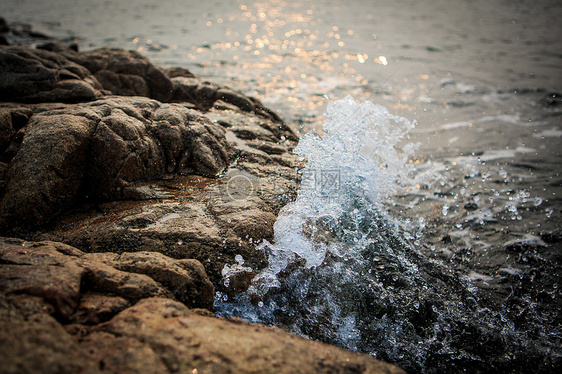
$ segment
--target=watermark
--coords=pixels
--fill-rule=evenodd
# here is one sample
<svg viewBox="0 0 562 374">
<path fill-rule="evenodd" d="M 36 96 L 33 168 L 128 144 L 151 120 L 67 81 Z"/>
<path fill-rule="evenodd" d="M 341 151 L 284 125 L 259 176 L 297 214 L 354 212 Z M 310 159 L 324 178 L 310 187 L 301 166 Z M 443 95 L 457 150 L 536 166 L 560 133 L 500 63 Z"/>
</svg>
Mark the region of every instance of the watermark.
<svg viewBox="0 0 562 374">
<path fill-rule="evenodd" d="M 302 172 L 301 189 L 306 190 L 313 190 L 327 193 L 339 191 L 341 186 L 341 175 L 339 169 L 304 169 Z"/>
<path fill-rule="evenodd" d="M 284 178 L 260 178 L 247 172 L 231 168 L 223 180 L 223 184 L 220 185 L 220 197 L 223 202 L 243 201 L 259 195 L 275 195 L 279 198 L 283 198 L 291 188 L 292 182 Z M 341 173 L 339 169 L 305 169 L 299 172 L 300 176 L 295 174 L 295 180 L 298 188 L 306 195 L 313 191 L 316 199 L 321 199 L 329 203 L 339 201 L 342 182 L 341 177 Z"/>
<path fill-rule="evenodd" d="M 226 182 L 220 186 L 221 192 L 220 194 L 223 201 L 226 202 L 243 200 L 247 200 L 253 196 L 256 196 L 261 189 L 263 183 L 262 179 L 244 171 L 235 169 L 228 170 L 226 177 Z"/>
</svg>

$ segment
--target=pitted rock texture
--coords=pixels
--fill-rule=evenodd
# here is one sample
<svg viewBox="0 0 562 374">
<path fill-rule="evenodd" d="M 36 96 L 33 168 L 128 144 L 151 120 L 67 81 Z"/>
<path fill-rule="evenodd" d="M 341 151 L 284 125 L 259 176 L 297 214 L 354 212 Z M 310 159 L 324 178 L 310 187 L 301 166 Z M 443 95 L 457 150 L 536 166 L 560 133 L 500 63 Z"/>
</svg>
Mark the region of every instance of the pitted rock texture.
<svg viewBox="0 0 562 374">
<path fill-rule="evenodd" d="M 242 255 L 249 265 L 259 268 L 265 265 L 265 258 L 263 253 L 255 249 L 258 242 L 264 239 L 272 240 L 274 223 L 279 210 L 295 196 L 298 179 L 297 169 L 299 165 L 298 158 L 288 152 L 296 143 L 288 139 L 293 134 L 277 124 L 278 137 L 268 129 L 272 124 L 259 117 L 228 111 L 216 111 L 206 114 L 212 121 L 226 128 L 226 136 L 232 149 L 233 158 L 230 167 L 217 179 L 193 175 L 167 175 L 162 179 L 129 184 L 130 195 L 147 196 L 142 200 L 113 201 L 94 204 L 86 204 L 60 215 L 53 224 L 35 235 L 36 239 L 62 241 L 89 252 L 105 252 L 156 251 L 175 258 L 195 258 L 202 263 L 215 287 L 221 288 L 221 271 L 225 264 L 232 264 L 237 254 Z M 236 136 L 233 131 L 267 134 L 267 140 L 260 140 L 258 145 L 269 145 L 283 150 L 282 154 L 269 155 Z"/>
<path fill-rule="evenodd" d="M 193 107 L 205 112 L 213 108 L 227 109 L 248 113 L 252 113 L 275 122 L 282 122 L 278 115 L 264 106 L 259 100 L 246 96 L 227 87 L 223 87 L 206 81 L 201 81 L 185 68 L 172 68 L 165 70 L 154 65 L 138 52 L 112 48 L 102 48 L 90 51 L 79 52 L 56 41 L 51 41 L 34 49 L 23 46 L 0 46 L 0 100 L 16 102 L 61 102 L 70 103 L 88 101 L 108 95 L 133 96 L 149 97 L 164 103 L 171 102 L 192 103 Z"/>
<path fill-rule="evenodd" d="M 262 239 L 272 239 L 274 222 L 280 209 L 296 195 L 300 162 L 291 152 L 298 138 L 276 115 L 257 100 L 197 78 L 184 68 L 162 70 L 135 52 L 105 48 L 81 53 L 51 40 L 36 50 L 24 47 L 0 47 L 0 155 L 0 231 L 36 241 L 0 238 L 0 372 L 4 373 L 185 373 L 402 373 L 400 369 L 365 356 L 291 335 L 276 329 L 213 317 L 214 288 L 231 294 L 244 290 L 252 276 L 251 271 L 229 286 L 221 282 L 221 270 L 241 255 L 254 270 L 264 266 L 265 256 L 255 247 Z"/>
<path fill-rule="evenodd" d="M 12 135 L 10 141 L 4 141 L 5 150 L 1 160 L 8 164 L 4 177 L 3 194 L 0 203 L 0 220 L 2 228 L 31 228 L 43 224 L 78 200 L 87 197 L 91 199 L 110 200 L 129 198 L 143 198 L 128 187 L 131 182 L 159 177 L 165 173 L 194 174 L 213 177 L 228 167 L 231 157 L 231 148 L 226 140 L 224 128 L 197 112 L 180 104 L 162 104 L 154 100 L 138 97 L 132 98 L 112 97 L 88 103 L 70 105 L 64 104 L 40 104 L 28 107 L 8 106 L 2 108 L 1 127 L 11 129 L 7 136 Z M 15 133 L 13 118 L 23 114 L 29 121 Z"/>
<path fill-rule="evenodd" d="M 51 102 L 56 101 L 73 102 L 91 100 L 102 96 L 102 86 L 88 69 L 71 61 L 61 54 L 43 50 L 36 50 L 24 47 L 14 46 L 0 46 L 0 101 Z"/>
<path fill-rule="evenodd" d="M 296 194 L 299 160 L 291 151 L 296 144 L 296 135 L 285 125 L 254 114 L 215 109 L 202 113 L 182 104 L 164 104 L 148 98 L 112 96 L 87 103 L 0 104 L 0 127 L 6 129 L 0 168 L 0 225 L 4 232 L 24 235 L 40 240 L 57 240 L 76 246 L 87 252 L 157 251 L 176 258 L 195 258 L 202 262 L 214 284 L 220 288 L 221 270 L 226 263 L 233 263 L 236 254 L 241 254 L 251 265 L 264 266 L 264 254 L 255 250 L 256 243 L 264 239 L 271 240 L 277 213 Z"/>
<path fill-rule="evenodd" d="M 157 251 L 176 258 L 196 258 L 203 263 L 214 284 L 220 288 L 221 268 L 227 263 L 233 263 L 236 254 L 240 254 L 252 265 L 260 267 L 265 263 L 263 254 L 255 250 L 256 243 L 264 239 L 271 240 L 277 212 L 296 195 L 299 161 L 291 152 L 298 138 L 285 124 L 263 111 L 257 101 L 215 86 L 222 98 L 212 94 L 206 111 L 197 110 L 191 103 L 164 103 L 144 97 L 109 96 L 85 103 L 0 104 L 0 210 L 0 230 L 11 235 L 24 235 L 29 238 L 56 240 L 72 244 L 87 252 L 104 252 Z M 114 54 L 137 58 L 135 54 L 99 51 L 101 64 Z M 248 112 L 223 100 L 235 103 L 252 102 L 254 112 Z M 176 80 L 191 74 L 184 69 L 170 69 Z M 146 67 L 147 61 L 141 58 L 142 66 Z"/>
<path fill-rule="evenodd" d="M 162 102 L 167 102 L 172 99 L 174 92 L 174 85 L 166 73 L 161 69 L 155 66 L 147 59 L 135 51 L 128 51 L 120 49 L 103 48 L 91 51 L 79 52 L 67 51 L 64 55 L 70 60 L 84 67 L 92 73 L 105 89 L 116 95 L 129 96 L 143 96 L 152 98 Z"/>
<path fill-rule="evenodd" d="M 135 253 L 119 255 L 114 253 L 87 254 L 65 244 L 53 242 L 27 242 L 18 239 L 0 238 L 0 372 L 5 373 L 194 373 L 403 373 L 399 369 L 366 356 L 298 337 L 273 328 L 246 323 L 241 321 L 216 318 L 207 309 L 212 305 L 213 291 L 200 264 L 193 260 L 174 260 L 158 253 Z"/>
<path fill-rule="evenodd" d="M 0 238 L 0 292 L 4 295 L 28 295 L 40 297 L 49 304 L 57 318 L 67 321 L 74 321 L 76 317 L 83 323 L 90 323 L 85 316 L 89 313 L 95 321 L 104 318 L 94 314 L 99 310 L 107 316 L 117 312 L 141 299 L 154 296 L 161 296 L 176 299 L 190 307 L 211 309 L 213 304 L 214 291 L 201 264 L 195 260 L 175 260 L 159 253 L 143 252 L 126 254 L 104 253 L 96 253 L 88 254 L 66 244 L 55 242 L 28 242 L 18 239 Z"/>
</svg>

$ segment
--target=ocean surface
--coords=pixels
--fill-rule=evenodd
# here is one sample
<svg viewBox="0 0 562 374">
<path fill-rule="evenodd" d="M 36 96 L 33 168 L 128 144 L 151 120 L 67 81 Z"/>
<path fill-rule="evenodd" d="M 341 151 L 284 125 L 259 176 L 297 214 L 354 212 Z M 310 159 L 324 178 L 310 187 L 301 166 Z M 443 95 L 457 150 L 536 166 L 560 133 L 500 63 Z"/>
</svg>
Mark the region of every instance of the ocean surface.
<svg viewBox="0 0 562 374">
<path fill-rule="evenodd" d="M 276 225 L 275 243 L 263 243 L 260 249 L 269 254 L 270 266 L 259 274 L 249 293 L 235 300 L 219 297 L 216 304 L 220 313 L 277 325 L 306 336 L 348 347 L 397 363 L 412 372 L 475 371 L 522 371 L 521 363 L 533 362 L 532 371 L 550 372 L 561 366 L 561 294 L 562 128 L 562 7 L 560 1 L 409 0 L 193 1 L 139 1 L 2 0 L 0 14 L 10 22 L 23 22 L 58 38 L 77 41 L 83 50 L 107 46 L 138 50 L 160 66 L 184 66 L 199 76 L 258 98 L 277 113 L 300 135 L 312 132 L 296 151 L 311 161 L 302 177 L 323 171 L 338 178 L 328 189 L 299 192 L 299 199 L 283 211 Z M 470 335 L 497 338 L 505 351 L 493 353 L 483 340 L 472 343 L 486 347 L 482 353 L 458 344 L 453 337 L 467 333 L 454 320 L 479 320 L 493 332 Z M 380 262 L 406 278 L 408 292 L 399 293 L 400 281 L 387 282 L 373 274 Z M 456 286 L 434 285 L 424 263 L 438 264 L 440 273 L 454 278 Z M 372 292 L 374 300 L 358 305 L 344 298 Z M 415 331 L 411 310 L 427 325 L 423 332 Z M 304 310 L 294 313 L 283 307 L 292 300 Z M 242 259 L 225 273 L 225 279 L 244 264 Z M 296 258 L 302 259 L 300 271 L 288 270 Z M 312 282 L 337 291 L 326 295 Z M 396 243 L 388 248 L 380 245 L 383 241 Z M 439 296 L 443 302 L 428 302 Z M 383 259 L 371 254 L 384 253 Z"/>
</svg>

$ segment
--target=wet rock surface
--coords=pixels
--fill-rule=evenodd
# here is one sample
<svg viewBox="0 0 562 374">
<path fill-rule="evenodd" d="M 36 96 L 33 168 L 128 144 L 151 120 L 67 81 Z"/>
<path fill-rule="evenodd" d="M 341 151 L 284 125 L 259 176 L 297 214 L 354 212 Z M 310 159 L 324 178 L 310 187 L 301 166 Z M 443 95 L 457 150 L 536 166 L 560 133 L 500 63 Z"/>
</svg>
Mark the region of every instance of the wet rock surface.
<svg viewBox="0 0 562 374">
<path fill-rule="evenodd" d="M 230 148 L 225 137 L 225 129 L 196 112 L 180 105 L 162 104 L 151 99 L 114 97 L 83 104 L 69 105 L 52 104 L 32 106 L 33 114 L 26 125 L 13 135 L 8 154 L 4 153 L 4 159 L 9 166 L 5 178 L 5 190 L 0 209 L 4 227 L 24 228 L 36 226 L 46 222 L 55 214 L 82 197 L 110 200 L 125 198 L 134 191 L 128 190 L 128 185 L 139 180 L 159 177 L 166 172 L 179 173 L 196 173 L 200 175 L 213 176 L 221 172 L 230 162 Z M 9 120 L 14 117 L 13 113 L 26 110 L 16 105 L 8 105 L 4 108 L 6 121 L 3 127 L 10 128 Z"/>
<path fill-rule="evenodd" d="M 117 373 L 128 372 L 161 373 L 189 372 L 210 373 L 222 372 L 259 373 L 334 373 L 401 373 L 399 369 L 368 357 L 294 336 L 276 329 L 250 324 L 237 320 L 216 319 L 208 309 L 213 305 L 213 288 L 200 263 L 194 260 L 175 260 L 158 253 L 144 252 L 119 254 L 113 253 L 85 253 L 73 247 L 58 242 L 27 242 L 19 239 L 1 238 L 0 246 L 0 371 L 7 373 L 55 372 L 60 373 Z"/>
<path fill-rule="evenodd" d="M 94 314 L 97 309 L 107 314 L 136 302 L 140 299 L 155 296 L 164 296 L 177 299 L 192 307 L 212 308 L 213 287 L 200 264 L 194 260 L 174 260 L 160 254 L 146 252 L 119 255 L 115 254 L 87 254 L 73 247 L 58 242 L 27 242 L 17 239 L 2 239 L 0 257 L 2 265 L 1 284 L 2 293 L 6 295 L 18 295 L 25 294 L 43 298 L 52 306 L 57 317 L 63 320 L 72 321 L 77 310 L 81 320 L 85 320 L 83 311 L 92 314 L 94 318 L 103 318 Z M 111 295 L 106 301 L 102 298 Z"/>
<path fill-rule="evenodd" d="M 128 251 L 157 251 L 176 258 L 196 258 L 202 262 L 214 283 L 220 279 L 220 270 L 239 253 L 255 266 L 263 265 L 263 254 L 255 250 L 255 242 L 271 237 L 277 211 L 296 194 L 298 159 L 290 153 L 297 140 L 296 135 L 272 113 L 257 101 L 223 87 L 201 82 L 185 69 L 168 69 L 173 78 L 134 52 L 104 49 L 80 53 L 69 50 L 62 52 L 37 51 L 24 47 L 8 47 L 27 54 L 46 53 L 57 56 L 66 64 L 84 64 L 94 74 L 104 71 L 142 78 L 148 91 L 131 91 L 125 86 L 117 86 L 123 79 L 114 77 L 109 80 L 114 87 L 105 84 L 98 99 L 79 103 L 0 103 L 0 150 L 2 157 L 0 167 L 0 227 L 3 232 L 28 238 L 58 240 L 74 245 L 87 252 Z M 192 92 L 176 87 L 188 102 L 164 103 L 144 96 L 163 97 L 177 78 L 196 82 Z M 209 95 L 208 99 L 202 98 L 197 92 L 202 86 Z M 109 93 L 145 95 L 141 96 L 116 96 Z"/>
<path fill-rule="evenodd" d="M 269 193 L 265 210 L 274 212 L 295 190 L 295 158 L 289 153 L 296 143 L 296 136 L 278 117 L 256 100 L 246 97 L 227 88 L 200 81 L 185 69 L 170 69 L 171 77 L 137 53 L 112 49 L 102 49 L 80 53 L 56 44 L 47 51 L 18 46 L 2 47 L 0 61 L 5 66 L 0 77 L 2 100 L 13 102 L 0 104 L 0 150 L 2 157 L 0 168 L 1 186 L 0 225 L 5 233 L 32 230 L 41 226 L 80 201 L 112 201 L 126 199 L 142 200 L 157 197 L 150 185 L 136 186 L 131 184 L 170 175 L 228 176 L 219 183 L 228 182 L 229 166 L 236 172 L 247 172 L 251 174 L 238 177 L 240 181 L 249 181 L 253 188 L 249 193 L 255 196 L 262 184 Z M 284 198 L 271 197 L 271 192 L 278 187 L 289 193 Z M 177 79 L 190 80 L 194 85 L 191 89 L 174 83 Z M 83 96 L 75 87 L 91 87 L 90 94 Z M 225 195 L 232 195 L 237 186 L 229 185 Z M 263 224 L 272 219 L 257 211 Z M 247 191 L 233 199 L 246 199 Z M 16 104 L 16 100 L 23 103 L 43 101 L 48 103 Z M 139 95 L 131 98 L 111 95 Z M 173 99 L 182 103 L 162 103 Z M 147 96 L 157 98 L 162 101 L 150 100 Z"/>
<path fill-rule="evenodd" d="M 3 126 L 11 131 L 5 142 L 3 192 L 0 202 L 0 223 L 5 233 L 24 235 L 29 238 L 63 241 L 88 252 L 125 251 L 157 251 L 176 258 L 195 258 L 203 263 L 214 282 L 218 282 L 222 267 L 240 253 L 252 264 L 259 266 L 263 260 L 263 254 L 255 249 L 255 242 L 272 238 L 277 211 L 295 195 L 298 159 L 289 153 L 294 144 L 294 135 L 284 124 L 271 122 L 260 116 L 213 109 L 205 114 L 180 104 L 165 104 L 143 97 L 126 98 L 114 96 L 87 103 L 73 104 L 40 104 L 23 106 L 19 104 L 3 104 L 4 118 Z M 272 147 L 277 153 L 269 154 L 254 147 Z M 14 118 L 20 118 L 27 124 L 14 126 Z M 241 133 L 253 138 L 252 142 L 237 137 Z"/>
</svg>

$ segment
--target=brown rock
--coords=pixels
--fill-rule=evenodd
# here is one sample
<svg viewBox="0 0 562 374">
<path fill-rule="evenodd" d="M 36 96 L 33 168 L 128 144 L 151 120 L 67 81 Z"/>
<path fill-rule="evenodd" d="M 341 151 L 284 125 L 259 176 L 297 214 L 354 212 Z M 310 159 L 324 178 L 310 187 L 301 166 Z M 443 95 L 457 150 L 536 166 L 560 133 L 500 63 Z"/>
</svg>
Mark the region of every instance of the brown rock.
<svg viewBox="0 0 562 374">
<path fill-rule="evenodd" d="M 264 266 L 263 254 L 255 249 L 255 241 L 271 239 L 276 213 L 295 195 L 297 158 L 288 152 L 296 143 L 290 139 L 295 135 L 281 125 L 255 115 L 213 110 L 205 115 L 179 104 L 164 104 L 145 98 L 112 97 L 83 104 L 45 104 L 29 106 L 30 122 L 14 135 L 3 157 L 8 161 L 5 182 L 5 195 L 0 200 L 0 221 L 6 231 L 32 227 L 51 220 L 54 228 L 35 237 L 67 242 L 89 252 L 157 251 L 178 258 L 195 258 L 203 263 L 215 286 L 219 284 L 223 264 L 234 262 L 235 254 L 241 254 L 251 266 Z M 43 140 L 41 134 L 60 133 L 59 139 L 77 139 L 58 118 L 68 118 L 68 123 L 81 123 L 80 142 L 68 140 L 65 144 Z M 56 214 L 86 198 L 96 203 L 95 209 L 81 208 L 65 215 L 61 222 Z M 142 202 L 103 203 L 121 199 L 136 199 Z M 219 173 L 228 165 L 234 154 L 236 161 L 223 175 Z M 141 181 L 166 175 L 166 181 Z M 188 177 L 191 173 L 219 178 Z M 245 134 L 254 134 L 252 140 L 243 139 Z M 13 112 L 20 107 L 4 105 Z M 33 167 L 36 172 L 25 171 Z"/>
<path fill-rule="evenodd" d="M 2 158 L 8 162 L 4 194 L 0 198 L 0 224 L 5 231 L 41 225 L 82 198 L 109 200 L 142 196 L 128 188 L 129 184 L 139 180 L 159 177 L 165 172 L 214 176 L 221 172 L 229 163 L 231 155 L 224 128 L 198 113 L 179 104 L 161 104 L 151 99 L 111 97 L 86 104 L 50 107 L 40 105 L 25 109 L 17 107 L 5 107 L 0 113 L 0 124 L 6 131 L 0 144 L 6 149 Z M 27 117 L 31 117 L 26 126 L 16 132 Z"/>
<path fill-rule="evenodd" d="M 170 180 L 149 182 L 135 186 L 154 195 L 154 198 L 133 203 L 124 201 L 98 204 L 95 209 L 76 210 L 62 216 L 57 225 L 47 232 L 37 236 L 39 238 L 66 242 L 90 252 L 112 251 L 116 252 L 145 251 L 159 252 L 175 258 L 195 258 L 202 263 L 214 286 L 220 288 L 221 271 L 225 264 L 233 263 L 237 254 L 242 255 L 248 265 L 257 268 L 264 266 L 265 260 L 262 252 L 254 250 L 259 240 L 272 238 L 276 213 L 294 193 L 296 186 L 295 180 L 278 177 L 269 179 L 265 177 L 254 181 L 256 185 L 254 189 L 237 191 L 237 186 L 233 181 L 236 175 L 230 172 L 217 180 L 194 176 L 182 177 L 177 176 Z M 276 189 L 285 180 L 283 193 Z"/>
<path fill-rule="evenodd" d="M 180 67 L 173 67 L 165 70 L 165 72 L 170 78 L 181 77 L 195 77 L 195 75 L 188 70 L 188 69 Z"/>
<path fill-rule="evenodd" d="M 0 238 L 0 372 L 5 373 L 134 373 L 188 372 L 212 373 L 402 373 L 399 369 L 369 357 L 295 336 L 274 328 L 212 317 L 209 311 L 192 309 L 171 297 L 183 300 L 194 307 L 209 306 L 212 299 L 212 288 L 199 262 L 192 260 L 174 260 L 157 253 L 108 253 L 86 254 L 68 245 L 54 242 L 33 243 L 17 239 Z"/>
<path fill-rule="evenodd" d="M 96 79 L 101 83 L 105 90 L 111 91 L 112 93 L 123 96 L 141 96 L 150 97 L 151 92 L 145 80 L 140 75 L 125 74 L 118 74 L 110 70 L 103 69 L 96 72 L 95 75 Z"/>
<path fill-rule="evenodd" d="M 211 82 L 203 82 L 196 78 L 182 77 L 177 77 L 173 79 L 176 87 L 174 94 L 173 100 L 180 102 L 186 101 L 195 104 L 199 109 L 206 110 L 212 107 L 217 98 L 217 91 L 221 87 Z"/>
<path fill-rule="evenodd" d="M 95 365 L 104 373 L 116 373 L 114 374 L 126 373 L 158 374 L 171 372 L 166 367 L 166 357 L 158 354 L 147 344 L 140 341 L 134 338 L 116 336 L 112 334 L 103 332 L 94 332 L 80 339 L 80 349 L 87 354 L 89 359 Z"/>
<path fill-rule="evenodd" d="M 120 95 L 147 96 L 165 103 L 172 99 L 174 92 L 174 86 L 172 82 L 165 72 L 155 66 L 145 57 L 134 51 L 127 51 L 120 49 L 101 48 L 96 50 L 77 53 L 72 53 L 64 54 L 67 58 L 88 69 L 91 73 L 95 75 L 106 90 L 110 90 L 113 94 Z"/>
<path fill-rule="evenodd" d="M 215 100 L 221 100 L 225 102 L 230 103 L 241 109 L 243 111 L 250 112 L 255 110 L 255 105 L 250 99 L 238 92 L 225 88 L 220 88 L 216 92 Z"/>
<path fill-rule="evenodd" d="M 208 308 L 212 307 L 213 287 L 207 278 L 202 265 L 194 260 L 174 260 L 158 253 L 139 253 L 118 255 L 113 253 L 95 254 L 85 254 L 75 248 L 57 242 L 43 242 L 35 243 L 14 239 L 1 239 L 0 244 L 0 293 L 7 295 L 27 294 L 44 298 L 46 302 L 53 306 L 56 314 L 65 319 L 73 319 L 81 322 L 102 320 L 127 306 L 129 302 L 135 302 L 143 298 L 154 296 L 163 296 L 172 297 L 176 295 L 191 306 Z M 94 294 L 118 296 L 114 298 L 100 298 Z M 84 299 L 80 297 L 87 294 Z"/>
<path fill-rule="evenodd" d="M 174 260 L 159 253 L 149 252 L 136 252 L 134 253 L 125 253 L 118 255 L 108 257 L 106 253 L 100 254 L 93 253 L 85 256 L 90 259 L 101 260 L 105 263 L 117 269 L 131 273 L 143 274 L 147 275 L 171 291 L 175 298 L 179 300 L 189 307 L 201 307 L 211 309 L 214 301 L 214 290 L 206 275 L 205 270 L 199 261 L 186 259 L 182 260 Z"/>
<path fill-rule="evenodd" d="M 132 338 L 143 343 L 160 357 L 164 358 L 167 369 L 172 372 L 193 373 L 377 373 L 404 373 L 400 369 L 376 360 L 370 357 L 295 336 L 278 329 L 242 322 L 238 320 L 231 321 L 194 314 L 182 304 L 159 298 L 144 299 L 133 307 L 126 309 L 111 320 L 100 326 L 99 330 L 121 337 Z"/>
<path fill-rule="evenodd" d="M 0 65 L 4 68 L 0 69 L 0 100 L 5 101 L 38 102 L 72 102 L 92 100 L 103 95 L 99 89 L 103 88 L 87 69 L 69 60 L 61 54 L 43 50 L 36 50 L 25 47 L 13 46 L 0 46 Z"/>
<path fill-rule="evenodd" d="M 0 204 L 0 218 L 10 220 L 10 224 L 16 227 L 29 223 L 44 222 L 52 214 L 67 207 L 76 199 L 86 168 L 86 159 L 91 135 L 94 129 L 93 124 L 82 116 L 64 115 L 40 116 L 34 117 L 26 128 L 24 140 L 17 154 L 12 161 L 6 177 L 7 181 L 6 191 Z"/>
<path fill-rule="evenodd" d="M 256 241 L 272 237 L 276 213 L 295 194 L 297 158 L 289 153 L 298 138 L 277 116 L 258 101 L 223 87 L 200 81 L 185 69 L 160 70 L 135 52 L 107 49 L 78 53 L 55 43 L 40 51 L 21 49 L 7 54 L 6 60 L 23 59 L 28 70 L 22 74 L 11 68 L 0 74 L 0 84 L 18 86 L 21 92 L 8 100 L 75 102 L 110 94 L 146 96 L 165 102 L 173 100 L 192 104 L 167 104 L 141 97 L 108 97 L 84 104 L 44 104 L 28 105 L 0 104 L 0 153 L 0 230 L 15 232 L 40 228 L 38 232 L 25 231 L 25 235 L 63 240 L 91 253 L 85 253 L 69 245 L 47 241 L 35 243 L 14 239 L 0 239 L 0 372 L 123 373 L 131 372 L 246 373 L 397 373 L 401 370 L 368 357 L 287 334 L 279 330 L 232 320 L 213 318 L 208 310 L 188 309 L 213 307 L 213 287 L 205 272 L 219 288 L 222 268 L 242 254 L 246 265 L 259 269 L 264 265 L 263 252 L 255 250 Z M 230 292 L 243 291 L 253 273 L 249 271 L 232 281 Z M 43 64 L 46 69 L 34 71 L 32 67 Z M 32 82 L 28 89 L 21 83 Z"/>
<path fill-rule="evenodd" d="M 0 294 L 0 372 L 8 374 L 37 373 L 66 373 L 70 374 L 79 373 L 100 373 L 84 351 L 80 349 L 77 340 L 66 333 L 63 327 L 51 316 L 39 309 L 39 302 L 35 302 L 36 308 L 32 309 L 34 299 L 18 300 L 14 298 L 7 298 Z"/>
<path fill-rule="evenodd" d="M 222 87 L 210 82 L 204 82 L 195 77 L 189 72 L 184 72 L 179 68 L 176 68 L 168 70 L 173 77 L 172 80 L 175 86 L 174 94 L 172 100 L 176 102 L 189 102 L 195 104 L 200 110 L 208 110 L 213 107 L 222 110 L 230 110 L 254 113 L 273 121 L 282 123 L 281 119 L 273 112 L 266 108 L 257 100 L 246 96 L 227 87 Z"/>
<path fill-rule="evenodd" d="M 19 265 L 6 265 L 2 266 L 2 272 L 0 278 L 1 291 L 6 294 L 19 294 L 24 293 L 28 295 L 32 295 L 42 297 L 54 306 L 57 313 L 64 318 L 69 318 L 72 314 L 77 306 L 80 295 L 80 282 L 85 273 L 84 269 L 69 264 L 63 273 L 60 266 L 44 265 L 30 267 Z"/>
<path fill-rule="evenodd" d="M 204 110 L 209 108 L 213 104 L 208 102 L 204 103 L 199 101 L 201 100 L 197 97 L 196 90 L 200 83 L 200 81 L 198 78 L 189 76 L 177 76 L 172 78 L 174 85 L 174 94 L 172 100 L 175 102 L 189 102 L 197 105 L 199 109 Z"/>
<path fill-rule="evenodd" d="M 157 251 L 176 258 L 195 258 L 203 263 L 215 286 L 219 284 L 222 266 L 234 262 L 235 254 L 241 254 L 250 266 L 262 267 L 264 263 L 263 253 L 255 250 L 256 240 L 271 239 L 276 214 L 296 193 L 298 159 L 289 153 L 296 143 L 296 136 L 287 126 L 262 110 L 259 102 L 222 87 L 198 80 L 182 69 L 169 70 L 177 89 L 183 81 L 185 91 L 192 95 L 191 101 L 204 103 L 210 111 L 203 113 L 185 104 L 167 104 L 141 97 L 108 97 L 88 103 L 72 104 L 0 105 L 7 112 L 0 120 L 7 131 L 0 167 L 0 227 L 4 232 L 17 233 L 27 230 L 26 234 L 36 238 L 63 241 L 89 252 Z M 142 85 L 127 86 L 119 80 L 127 74 L 143 80 L 150 69 L 148 61 L 137 54 L 118 50 L 102 50 L 80 53 L 69 51 L 61 52 L 99 75 L 107 74 L 108 80 L 118 86 L 104 88 L 131 94 L 148 94 L 138 91 Z M 28 111 L 20 125 L 9 124 L 16 112 L 24 109 Z M 58 134 L 59 139 L 71 139 L 59 145 L 50 134 Z M 217 110 L 212 103 L 223 103 L 225 110 Z M 135 65 L 125 72 L 117 67 Z M 238 180 L 236 173 L 246 173 Z M 83 129 L 79 132 L 73 131 L 77 126 Z M 44 230 L 33 234 L 28 230 Z M 51 224 L 45 233 L 45 223 Z M 216 179 L 196 177 L 192 174 Z"/>
<path fill-rule="evenodd" d="M 71 102 L 92 100 L 107 94 L 150 97 L 161 102 L 185 102 L 190 103 L 200 110 L 208 110 L 215 106 L 225 109 L 252 112 L 275 122 L 282 122 L 276 114 L 263 106 L 258 100 L 247 97 L 231 89 L 197 79 L 189 70 L 177 67 L 164 70 L 157 67 L 137 52 L 118 49 L 103 48 L 91 51 L 79 52 L 76 45 L 68 46 L 54 40 L 40 45 L 37 50 L 22 46 L 14 47 L 3 47 L 0 51 L 0 63 L 5 67 L 0 75 L 0 87 L 5 95 L 0 95 L 0 100 L 30 102 Z"/>
<path fill-rule="evenodd" d="M 163 104 L 148 117 L 152 122 L 149 132 L 158 139 L 164 150 L 167 169 L 182 174 L 196 171 L 192 154 L 195 150 L 185 151 L 185 139 L 193 138 L 192 127 L 180 126 L 183 122 L 196 121 L 204 124 L 193 128 L 208 134 L 209 140 L 217 137 L 208 130 L 223 132 L 236 156 L 236 162 L 216 180 L 197 176 L 167 175 L 166 179 L 137 183 L 129 182 L 125 190 L 132 196 L 146 196 L 145 200 L 133 203 L 125 201 L 99 204 L 93 209 L 86 207 L 64 215 L 52 229 L 36 238 L 66 242 L 89 252 L 113 252 L 148 251 L 159 252 L 175 258 L 195 258 L 202 263 L 214 286 L 223 291 L 221 271 L 225 264 L 232 264 L 237 253 L 242 255 L 248 266 L 259 268 L 265 265 L 264 253 L 255 250 L 256 243 L 263 239 L 271 239 L 276 214 L 296 193 L 298 158 L 288 152 L 295 143 L 289 139 L 291 132 L 281 132 L 286 139 L 280 139 L 264 125 L 271 122 L 259 117 L 237 113 L 213 111 L 204 116 L 175 104 Z M 260 132 L 269 140 L 259 140 L 259 144 L 287 149 L 282 155 L 270 155 L 249 146 L 251 141 L 238 138 L 231 128 Z M 106 155 L 119 148 L 115 146 L 107 148 Z M 109 165 L 100 171 L 115 168 Z M 220 160 L 220 155 L 213 160 Z"/>
<path fill-rule="evenodd" d="M 273 224 L 276 220 L 276 216 L 270 212 L 265 212 L 258 209 L 247 209 L 219 216 L 217 217 L 225 226 L 229 225 L 237 235 L 242 238 L 252 238 L 257 241 L 261 239 L 272 240 L 273 236 Z"/>
<path fill-rule="evenodd" d="M 129 302 L 124 298 L 116 296 L 110 296 L 92 293 L 86 293 L 81 296 L 81 301 L 76 311 L 72 317 L 72 321 L 79 324 L 97 324 L 105 321 L 122 310 L 129 306 Z"/>
</svg>

